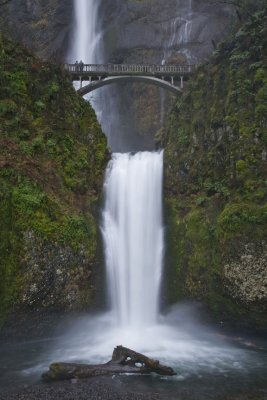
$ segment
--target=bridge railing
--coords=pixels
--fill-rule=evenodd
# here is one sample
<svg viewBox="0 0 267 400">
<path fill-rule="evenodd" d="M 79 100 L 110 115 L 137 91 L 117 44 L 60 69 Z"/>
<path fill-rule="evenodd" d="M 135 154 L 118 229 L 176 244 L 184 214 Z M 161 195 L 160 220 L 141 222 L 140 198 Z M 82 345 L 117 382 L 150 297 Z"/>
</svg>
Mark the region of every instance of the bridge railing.
<svg viewBox="0 0 267 400">
<path fill-rule="evenodd" d="M 128 73 L 139 74 L 143 73 L 148 74 L 185 74 L 189 74 L 195 71 L 195 65 L 155 65 L 121 64 L 79 64 L 65 64 L 65 68 L 71 73 L 76 74 L 90 73 L 97 74 L 97 73 L 104 74 L 117 74 Z"/>
</svg>

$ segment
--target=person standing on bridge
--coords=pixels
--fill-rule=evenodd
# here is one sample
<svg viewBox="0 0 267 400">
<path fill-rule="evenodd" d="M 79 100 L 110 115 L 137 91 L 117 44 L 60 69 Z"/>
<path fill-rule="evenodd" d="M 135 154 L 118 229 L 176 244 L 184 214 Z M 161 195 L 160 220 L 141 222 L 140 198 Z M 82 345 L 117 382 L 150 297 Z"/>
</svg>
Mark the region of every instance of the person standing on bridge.
<svg viewBox="0 0 267 400">
<path fill-rule="evenodd" d="M 75 71 L 78 72 L 79 70 L 79 65 L 78 60 L 76 60 L 75 65 Z"/>
<path fill-rule="evenodd" d="M 79 71 L 82 72 L 83 72 L 84 64 L 82 60 L 80 60 L 79 65 Z"/>
</svg>

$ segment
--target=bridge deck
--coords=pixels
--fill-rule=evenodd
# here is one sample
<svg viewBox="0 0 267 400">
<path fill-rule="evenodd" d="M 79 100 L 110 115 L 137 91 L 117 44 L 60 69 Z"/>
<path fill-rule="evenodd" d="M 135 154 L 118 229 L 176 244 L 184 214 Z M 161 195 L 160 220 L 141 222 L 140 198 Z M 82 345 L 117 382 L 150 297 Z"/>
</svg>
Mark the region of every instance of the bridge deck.
<svg viewBox="0 0 267 400">
<path fill-rule="evenodd" d="M 79 80 L 85 76 L 98 77 L 117 76 L 121 75 L 128 76 L 138 76 L 170 77 L 187 76 L 192 74 L 195 69 L 195 65 L 139 65 L 131 64 L 133 65 L 117 64 L 65 64 L 65 68 L 69 71 L 72 76 L 73 80 Z"/>
</svg>

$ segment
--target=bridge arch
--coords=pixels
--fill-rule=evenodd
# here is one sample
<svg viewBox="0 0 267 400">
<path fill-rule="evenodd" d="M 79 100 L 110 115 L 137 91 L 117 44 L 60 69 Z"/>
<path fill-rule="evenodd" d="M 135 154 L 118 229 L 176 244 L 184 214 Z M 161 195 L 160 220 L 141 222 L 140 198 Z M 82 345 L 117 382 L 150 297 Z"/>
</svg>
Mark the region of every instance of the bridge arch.
<svg viewBox="0 0 267 400">
<path fill-rule="evenodd" d="M 93 91 L 110 84 L 121 82 L 142 82 L 154 85 L 160 87 L 169 91 L 176 95 L 182 94 L 182 88 L 176 86 L 167 81 L 156 77 L 146 76 L 132 76 L 126 75 L 124 76 L 114 76 L 106 77 L 97 81 L 93 81 L 77 90 L 78 93 L 83 96 Z"/>
</svg>

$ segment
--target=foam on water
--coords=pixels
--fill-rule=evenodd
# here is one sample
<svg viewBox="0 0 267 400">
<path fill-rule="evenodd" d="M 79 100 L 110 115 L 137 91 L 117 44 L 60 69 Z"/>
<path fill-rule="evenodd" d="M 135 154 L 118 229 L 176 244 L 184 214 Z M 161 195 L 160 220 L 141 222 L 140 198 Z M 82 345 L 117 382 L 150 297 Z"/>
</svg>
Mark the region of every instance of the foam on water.
<svg viewBox="0 0 267 400">
<path fill-rule="evenodd" d="M 161 321 L 156 324 L 142 327 L 136 326 L 123 327 L 114 325 L 114 316 L 112 312 L 106 313 L 96 316 L 86 317 L 76 320 L 74 327 L 63 337 L 56 341 L 48 353 L 42 355 L 42 362 L 24 370 L 24 374 L 40 373 L 52 362 L 59 361 L 92 363 L 90 364 L 104 363 L 110 360 L 113 348 L 119 345 L 124 345 L 173 367 L 177 373 L 176 377 L 168 378 L 174 381 L 186 380 L 194 376 L 200 377 L 204 375 L 221 376 L 236 374 L 240 376 L 250 374 L 255 370 L 263 368 L 264 362 L 254 351 L 238 348 L 214 332 L 187 318 L 183 327 L 179 327 L 173 318 L 184 318 L 185 312 L 190 311 L 191 306 L 185 308 L 178 304 L 173 312 L 161 317 Z"/>
</svg>

